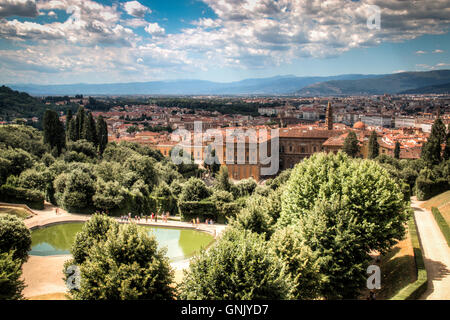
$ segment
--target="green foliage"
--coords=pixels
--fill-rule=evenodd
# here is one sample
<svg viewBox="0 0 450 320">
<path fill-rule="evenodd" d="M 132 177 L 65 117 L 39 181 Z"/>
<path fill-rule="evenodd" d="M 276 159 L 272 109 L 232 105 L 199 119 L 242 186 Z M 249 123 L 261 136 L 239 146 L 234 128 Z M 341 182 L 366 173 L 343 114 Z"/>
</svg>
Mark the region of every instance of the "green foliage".
<svg viewBox="0 0 450 320">
<path fill-rule="evenodd" d="M 160 300 L 173 298 L 174 290 L 171 286 L 173 279 L 173 272 L 170 267 L 169 260 L 165 255 L 167 249 L 158 249 L 157 243 L 154 236 L 149 236 L 146 231 L 133 224 L 120 226 L 119 230 L 110 230 L 106 233 L 104 241 L 99 241 L 88 249 L 86 258 L 80 266 L 81 276 L 81 284 L 79 290 L 72 290 L 72 295 L 75 299 L 86 300 L 114 300 L 149 299 Z"/>
<path fill-rule="evenodd" d="M 263 209 L 265 204 L 265 198 L 260 196 L 256 196 L 248 199 L 246 205 L 239 213 L 236 217 L 232 219 L 230 224 L 238 229 L 244 229 L 259 234 L 264 234 L 266 239 L 269 239 L 273 231 L 273 221 L 270 215 Z"/>
<path fill-rule="evenodd" d="M 42 141 L 42 133 L 36 129 L 29 126 L 21 125 L 5 125 L 0 127 L 0 145 L 6 148 L 10 147 L 14 149 L 22 149 L 27 152 L 33 155 L 40 157 L 45 153 L 46 149 Z"/>
<path fill-rule="evenodd" d="M 19 259 L 15 259 L 12 251 L 10 252 L 0 252 L 0 300 L 18 300 L 23 298 L 22 294 L 22 290 L 25 288 L 24 281 L 20 279 L 22 274 L 22 261 Z"/>
<path fill-rule="evenodd" d="M 94 246 L 98 243 L 106 240 L 107 238 L 108 231 L 112 230 L 114 232 L 118 232 L 119 224 L 115 220 L 102 214 L 95 214 L 84 224 L 81 232 L 77 233 L 73 244 L 71 249 L 71 253 L 73 257 L 74 263 L 79 265 L 85 261 L 88 255 L 89 249 Z"/>
<path fill-rule="evenodd" d="M 346 210 L 354 216 L 365 229 L 366 240 L 365 244 L 368 248 L 382 251 L 387 250 L 399 239 L 403 238 L 404 230 L 403 224 L 406 218 L 405 211 L 405 204 L 400 186 L 396 182 L 378 163 L 370 160 L 352 159 L 342 153 L 334 154 L 321 154 L 314 155 L 296 166 L 287 185 L 282 198 L 282 210 L 279 225 L 285 226 L 295 223 L 302 216 L 306 215 L 317 203 L 326 199 L 338 202 L 342 210 Z"/>
<path fill-rule="evenodd" d="M 118 208 L 123 208 L 126 197 L 126 190 L 120 186 L 120 184 L 116 181 L 110 181 L 106 182 L 99 178 L 95 184 L 95 193 L 92 199 L 95 207 L 100 210 L 105 210 L 109 211 Z"/>
<path fill-rule="evenodd" d="M 97 138 L 96 138 L 98 145 L 100 154 L 102 155 L 107 145 L 108 141 L 108 134 L 106 121 L 104 120 L 103 116 L 100 115 L 97 120 L 96 127 L 96 132 Z"/>
<path fill-rule="evenodd" d="M 442 215 L 438 208 L 432 207 L 432 212 L 435 219 L 441 231 L 444 236 L 449 247 L 450 247 L 450 227 Z"/>
<path fill-rule="evenodd" d="M 212 219 L 219 222 L 224 222 L 224 218 L 217 212 L 215 203 L 208 201 L 178 201 L 178 205 L 182 220 L 185 221 L 192 221 L 192 219 L 199 218 L 202 222 L 206 219 Z"/>
<path fill-rule="evenodd" d="M 430 135 L 426 143 L 422 146 L 422 150 L 421 157 L 424 161 L 431 165 L 439 164 L 442 160 L 442 149 L 441 145 L 446 143 L 447 134 L 446 133 L 446 128 L 444 124 L 440 118 L 437 118 L 433 124 Z"/>
<path fill-rule="evenodd" d="M 0 214 L 0 253 L 4 253 L 13 252 L 13 259 L 18 259 L 24 262 L 28 259 L 28 253 L 31 249 L 31 234 L 29 230 L 22 221 L 21 219 L 13 215 L 5 214 Z"/>
<path fill-rule="evenodd" d="M 32 155 L 25 150 L 21 149 L 12 148 L 8 147 L 7 149 L 0 149 L 1 155 L 0 157 L 7 161 L 3 161 L 4 169 L 11 175 L 19 175 L 23 170 L 31 168 L 34 164 L 34 160 Z"/>
<path fill-rule="evenodd" d="M 283 170 L 277 177 L 272 180 L 266 182 L 266 185 L 270 187 L 271 189 L 275 190 L 286 183 L 289 179 L 292 172 L 292 169 L 285 169 L 287 170 Z"/>
<path fill-rule="evenodd" d="M 46 110 L 43 119 L 43 129 L 44 143 L 49 145 L 50 149 L 56 148 L 59 155 L 65 146 L 66 139 L 64 126 L 59 119 L 59 116 L 57 112 L 50 110 Z"/>
<path fill-rule="evenodd" d="M 372 131 L 372 132 L 369 139 L 368 146 L 368 158 L 371 159 L 375 159 L 379 154 L 379 150 L 380 146 L 379 146 L 377 133 L 374 131 Z"/>
<path fill-rule="evenodd" d="M 344 152 L 351 157 L 356 157 L 358 154 L 360 150 L 359 145 L 356 134 L 354 131 L 350 131 L 346 138 L 344 142 L 343 148 L 343 152 Z"/>
<path fill-rule="evenodd" d="M 270 240 L 270 244 L 272 249 L 275 253 L 287 266 L 287 270 L 293 284 L 293 299 L 299 300 L 314 299 L 318 298 L 320 294 L 320 287 L 324 280 L 324 276 L 320 272 L 319 261 L 314 256 L 310 247 L 301 242 L 297 230 L 293 227 L 286 227 L 275 232 Z"/>
<path fill-rule="evenodd" d="M 291 289 L 293 285 L 285 271 L 285 265 L 273 252 L 267 249 L 267 244 L 262 236 L 246 231 L 228 229 L 217 243 L 207 251 L 203 251 L 200 255 L 194 257 L 180 287 L 180 299 L 199 300 L 264 300 L 287 299 L 291 298 Z"/>
<path fill-rule="evenodd" d="M 69 151 L 73 151 L 75 152 L 84 154 L 86 157 L 91 158 L 96 158 L 97 156 L 97 151 L 95 145 L 91 142 L 85 139 L 80 139 L 80 140 L 69 142 L 67 144 L 67 150 Z"/>
<path fill-rule="evenodd" d="M 228 169 L 226 166 L 222 166 L 216 176 L 216 185 L 214 186 L 220 190 L 227 191 L 231 191 L 231 183 L 229 179 L 229 176 Z"/>
<path fill-rule="evenodd" d="M 442 171 L 437 165 L 433 169 L 425 168 L 421 170 L 415 184 L 415 192 L 418 200 L 422 201 L 430 199 L 434 196 L 450 189 L 450 183 L 449 178 L 448 171 Z M 446 163 L 448 168 L 449 163 Z"/>
<path fill-rule="evenodd" d="M 248 178 L 250 179 L 243 179 L 236 183 L 235 188 L 236 186 L 235 193 L 236 192 L 235 196 L 236 198 L 250 196 L 254 191 L 257 186 L 257 185 L 256 181 L 252 178 Z"/>
<path fill-rule="evenodd" d="M 42 210 L 44 207 L 44 195 L 42 192 L 35 190 L 31 190 L 27 189 L 6 184 L 0 186 L 0 200 L 5 202 L 26 204 L 33 209 Z"/>
<path fill-rule="evenodd" d="M 179 199 L 184 202 L 189 201 L 200 201 L 205 199 L 209 197 L 210 195 L 210 191 L 209 191 L 207 186 L 206 185 L 202 180 L 197 178 L 192 177 L 183 185 L 181 194 Z"/>
<path fill-rule="evenodd" d="M 75 169 L 67 174 L 62 174 L 57 177 L 54 182 L 55 196 L 57 203 L 64 208 L 70 210 L 77 210 L 92 206 L 92 197 L 95 192 L 95 185 L 91 175 L 80 169 Z"/>
</svg>

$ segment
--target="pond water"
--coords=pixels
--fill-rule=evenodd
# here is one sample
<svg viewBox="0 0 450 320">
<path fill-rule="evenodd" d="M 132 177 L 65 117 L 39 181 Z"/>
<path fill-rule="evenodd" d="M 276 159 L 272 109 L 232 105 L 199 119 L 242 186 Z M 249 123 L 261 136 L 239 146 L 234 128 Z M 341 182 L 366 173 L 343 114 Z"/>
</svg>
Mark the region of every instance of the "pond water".
<svg viewBox="0 0 450 320">
<path fill-rule="evenodd" d="M 184 259 L 199 251 L 202 247 L 205 248 L 213 241 L 213 237 L 206 233 L 190 229 L 180 229 L 159 227 L 141 226 L 151 234 L 155 235 L 157 241 L 160 248 L 167 247 L 167 255 L 171 261 Z M 70 249 L 75 238 L 76 233 L 81 231 L 83 223 L 64 223 L 38 229 L 32 231 L 32 248 L 28 254 L 38 256 L 49 256 L 70 254 Z"/>
</svg>

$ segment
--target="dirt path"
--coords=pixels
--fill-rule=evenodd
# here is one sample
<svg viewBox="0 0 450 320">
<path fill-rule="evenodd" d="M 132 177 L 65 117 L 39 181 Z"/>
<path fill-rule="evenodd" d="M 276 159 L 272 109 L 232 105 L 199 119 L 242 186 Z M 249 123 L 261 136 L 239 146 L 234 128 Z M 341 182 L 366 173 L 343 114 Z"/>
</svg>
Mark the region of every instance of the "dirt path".
<svg viewBox="0 0 450 320">
<path fill-rule="evenodd" d="M 450 300 L 450 250 L 430 210 L 421 207 L 422 202 L 412 199 L 412 206 L 414 210 L 420 241 L 423 252 L 425 265 L 428 275 L 428 289 L 420 299 L 439 300 Z"/>
</svg>

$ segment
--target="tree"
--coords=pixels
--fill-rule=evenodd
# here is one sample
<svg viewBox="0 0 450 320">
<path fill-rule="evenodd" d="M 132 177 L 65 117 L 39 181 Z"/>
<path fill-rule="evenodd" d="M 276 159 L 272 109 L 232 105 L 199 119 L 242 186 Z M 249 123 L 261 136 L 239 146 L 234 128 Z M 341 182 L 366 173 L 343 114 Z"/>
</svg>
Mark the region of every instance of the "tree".
<svg viewBox="0 0 450 320">
<path fill-rule="evenodd" d="M 90 112 L 86 115 L 86 119 L 83 123 L 82 133 L 83 131 L 82 137 L 88 141 L 93 143 L 95 146 L 97 145 L 96 140 L 97 142 L 96 128 L 96 124 L 91 112 Z"/>
<path fill-rule="evenodd" d="M 449 128 L 446 137 L 445 147 L 443 155 L 443 159 L 445 160 L 449 160 L 450 158 L 450 126 Z"/>
<path fill-rule="evenodd" d="M 182 190 L 180 197 L 180 201 L 200 201 L 209 197 L 210 193 L 207 186 L 206 185 L 202 180 L 197 178 L 192 177 L 183 185 Z"/>
<path fill-rule="evenodd" d="M 51 149 L 56 148 L 59 155 L 65 146 L 65 141 L 66 139 L 65 134 L 65 130 L 63 125 L 60 121 L 57 112 L 50 110 L 46 110 L 43 119 L 44 143 L 49 145 Z"/>
<path fill-rule="evenodd" d="M 85 111 L 84 107 L 80 106 L 78 109 L 76 116 L 76 124 L 75 122 L 77 140 L 79 139 L 83 139 L 85 138 L 83 130 L 84 128 L 84 123 L 86 119 Z"/>
<path fill-rule="evenodd" d="M 216 150 L 214 149 L 211 150 L 212 146 L 210 144 L 208 147 L 208 151 L 211 151 L 207 153 L 207 158 L 206 158 L 203 166 L 214 176 L 217 172 L 219 172 L 221 166 L 219 162 L 218 157 L 216 157 Z"/>
<path fill-rule="evenodd" d="M 400 147 L 401 147 L 399 142 L 397 141 L 396 140 L 394 151 L 394 158 L 396 159 L 400 159 Z"/>
<path fill-rule="evenodd" d="M 119 231 L 111 230 L 107 232 L 105 241 L 100 241 L 88 249 L 86 259 L 80 266 L 81 281 L 79 290 L 71 290 L 73 298 L 83 300 L 111 300 L 152 299 L 157 300 L 172 299 L 175 291 L 171 285 L 173 281 L 173 275 L 165 249 L 158 249 L 158 245 L 154 236 L 149 234 L 135 224 L 120 226 Z"/>
<path fill-rule="evenodd" d="M 17 300 L 23 298 L 22 294 L 22 290 L 25 288 L 24 281 L 20 279 L 22 274 L 22 260 L 14 258 L 13 251 L 8 252 L 0 252 L 0 300 Z"/>
<path fill-rule="evenodd" d="M 97 124 L 96 128 L 97 140 L 100 154 L 102 155 L 105 149 L 108 142 L 108 134 L 107 125 L 103 117 L 100 115 L 97 119 Z"/>
<path fill-rule="evenodd" d="M 377 157 L 379 154 L 379 148 L 378 137 L 376 131 L 372 131 L 372 132 L 369 139 L 368 146 L 368 157 L 369 159 L 373 159 Z"/>
<path fill-rule="evenodd" d="M 108 232 L 111 230 L 118 232 L 119 225 L 117 221 L 105 215 L 96 213 L 83 225 L 81 232 L 77 233 L 72 246 L 71 251 L 73 258 L 73 263 L 79 265 L 83 263 L 87 258 L 89 249 L 99 242 L 106 241 Z"/>
<path fill-rule="evenodd" d="M 429 164 L 434 165 L 439 164 L 442 160 L 442 146 L 446 141 L 446 129 L 444 124 L 440 118 L 437 118 L 433 124 L 430 135 L 426 143 L 422 146 L 421 158 Z"/>
<path fill-rule="evenodd" d="M 300 163 L 295 167 L 282 195 L 282 209 L 278 224 L 282 227 L 297 223 L 301 217 L 308 214 L 316 204 L 326 199 L 338 202 L 341 209 L 350 212 L 364 230 L 364 243 L 355 243 L 355 245 L 364 245 L 367 251 L 376 250 L 384 252 L 404 236 L 404 223 L 407 219 L 406 206 L 400 186 L 378 162 L 359 159 L 352 159 L 340 151 L 337 155 L 320 153 L 314 155 Z"/>
<path fill-rule="evenodd" d="M 352 157 L 356 157 L 358 155 L 359 151 L 359 146 L 356 134 L 354 131 L 350 131 L 346 138 L 344 142 L 343 149 L 343 151 L 347 154 Z"/>
<path fill-rule="evenodd" d="M 367 275 L 366 271 L 371 259 L 368 246 L 366 246 L 365 228 L 364 223 L 360 223 L 356 217 L 336 199 L 330 201 L 322 199 L 306 214 L 301 216 L 294 228 L 299 235 L 295 236 L 302 245 L 303 250 L 310 251 L 314 262 L 319 268 L 319 273 L 323 277 L 317 285 L 321 297 L 328 299 L 356 299 L 359 292 L 366 284 Z"/>
<path fill-rule="evenodd" d="M 247 230 L 243 231 L 234 229 L 228 229 L 213 247 L 194 257 L 180 287 L 180 298 L 191 300 L 264 300 L 287 299 L 291 298 L 292 283 L 285 270 L 285 266 L 275 253 L 267 249 L 267 243 L 262 235 L 258 235 Z"/>
<path fill-rule="evenodd" d="M 226 166 L 222 166 L 219 171 L 218 175 L 216 177 L 216 187 L 221 190 L 227 191 L 231 191 L 231 184 L 229 178 L 228 169 Z"/>
<path fill-rule="evenodd" d="M 244 208 L 237 214 L 236 218 L 232 218 L 230 224 L 235 227 L 239 229 L 243 229 L 260 234 L 265 234 L 266 239 L 269 239 L 273 231 L 273 221 L 270 215 L 263 209 L 265 206 L 265 198 L 260 196 L 256 196 L 248 199 Z"/>
<path fill-rule="evenodd" d="M 72 110 L 71 109 L 67 109 L 66 114 L 66 136 L 68 136 L 68 132 L 69 126 L 70 123 L 73 118 Z"/>
<path fill-rule="evenodd" d="M 7 214 L 0 214 L 0 253 L 7 253 L 13 250 L 13 260 L 18 259 L 24 262 L 28 259 L 28 253 L 31 249 L 31 234 L 29 230 L 22 221 L 22 220 L 15 216 Z"/>
<path fill-rule="evenodd" d="M 320 267 L 319 262 L 314 255 L 310 247 L 306 246 L 300 239 L 297 229 L 293 227 L 286 227 L 275 232 L 270 240 L 271 250 L 286 264 L 289 277 L 293 283 L 293 299 L 299 300 L 312 299 L 318 298 L 321 292 L 321 286 L 326 277 L 320 273 Z"/>
<path fill-rule="evenodd" d="M 68 140 L 72 141 L 76 141 L 79 139 L 79 135 L 77 129 L 77 123 L 76 118 L 72 118 L 68 124 L 67 129 L 67 134 Z"/>
</svg>

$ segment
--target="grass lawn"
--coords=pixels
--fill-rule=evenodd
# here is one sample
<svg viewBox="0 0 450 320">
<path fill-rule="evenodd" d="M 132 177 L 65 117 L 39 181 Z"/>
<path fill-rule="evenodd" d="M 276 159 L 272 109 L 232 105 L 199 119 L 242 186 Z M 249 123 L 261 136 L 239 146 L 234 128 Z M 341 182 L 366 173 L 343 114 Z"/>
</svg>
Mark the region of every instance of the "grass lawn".
<svg viewBox="0 0 450 320">
<path fill-rule="evenodd" d="M 409 231 L 407 231 L 406 237 L 404 240 L 400 241 L 385 255 L 381 257 L 381 262 L 373 264 L 379 265 L 381 272 L 381 289 L 376 291 L 376 300 L 384 300 L 389 299 L 395 295 L 399 290 L 414 282 L 417 278 L 414 257 L 414 253 Z M 361 294 L 361 299 L 366 299 L 369 294 L 369 290 L 365 289 Z"/>
<path fill-rule="evenodd" d="M 448 191 L 443 193 L 432 198 L 425 202 L 422 206 L 430 211 L 432 207 L 434 207 L 438 208 L 444 218 L 449 226 L 450 224 L 450 190 Z"/>
<path fill-rule="evenodd" d="M 0 214 L 5 214 L 3 213 L 14 215 L 20 218 L 24 219 L 31 215 L 30 214 L 27 210 L 26 210 L 22 208 L 16 207 L 0 206 Z"/>
</svg>

